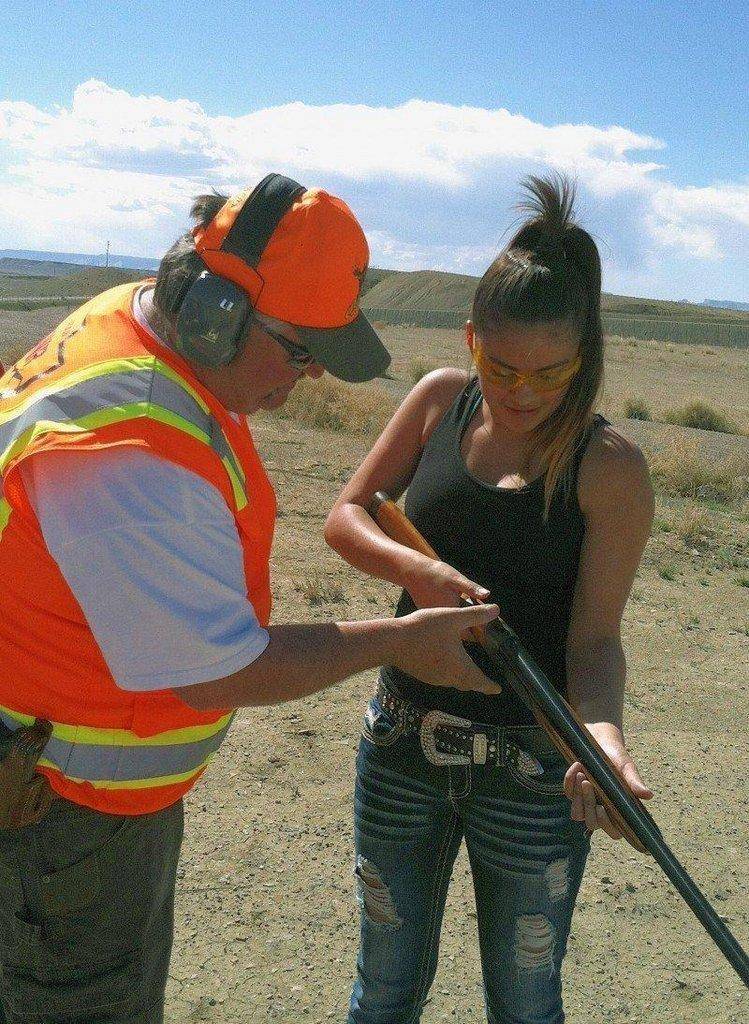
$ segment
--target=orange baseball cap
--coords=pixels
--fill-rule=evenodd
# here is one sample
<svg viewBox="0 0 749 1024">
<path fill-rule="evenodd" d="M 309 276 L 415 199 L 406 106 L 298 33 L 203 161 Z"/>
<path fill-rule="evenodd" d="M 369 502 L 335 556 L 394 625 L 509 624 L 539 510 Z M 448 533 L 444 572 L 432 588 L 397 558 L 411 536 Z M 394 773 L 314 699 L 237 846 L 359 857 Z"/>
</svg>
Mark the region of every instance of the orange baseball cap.
<svg viewBox="0 0 749 1024">
<path fill-rule="evenodd" d="M 283 176 L 272 173 L 252 189 L 248 189 L 230 198 L 207 226 L 194 229 L 195 249 L 210 271 L 235 283 L 248 295 L 256 311 L 295 326 L 301 343 L 332 375 L 350 382 L 369 380 L 383 373 L 390 362 L 390 354 L 359 308 L 359 295 L 369 263 L 369 249 L 362 229 L 346 203 L 322 189 L 309 189 Z"/>
</svg>

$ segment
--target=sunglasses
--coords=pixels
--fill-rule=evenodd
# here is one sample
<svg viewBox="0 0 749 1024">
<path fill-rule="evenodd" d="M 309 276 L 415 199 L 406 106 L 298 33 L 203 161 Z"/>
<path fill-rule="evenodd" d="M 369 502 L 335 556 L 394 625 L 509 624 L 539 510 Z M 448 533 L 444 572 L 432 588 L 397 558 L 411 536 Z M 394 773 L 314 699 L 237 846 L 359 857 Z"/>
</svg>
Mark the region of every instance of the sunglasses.
<svg viewBox="0 0 749 1024">
<path fill-rule="evenodd" d="M 269 327 L 262 321 L 255 317 L 255 322 L 263 332 L 275 340 L 287 354 L 288 358 L 287 362 L 293 368 L 299 370 L 306 370 L 314 361 L 314 356 L 303 346 L 293 342 L 282 334 Z"/>
<path fill-rule="evenodd" d="M 580 369 L 582 359 L 579 355 L 572 360 L 559 366 L 528 373 L 521 373 L 499 365 L 486 356 L 480 343 L 476 342 L 474 349 L 474 356 L 477 367 L 488 382 L 492 383 L 505 390 L 514 391 L 518 389 L 525 383 L 534 391 L 538 393 L 550 392 L 558 389 L 567 384 Z"/>
</svg>

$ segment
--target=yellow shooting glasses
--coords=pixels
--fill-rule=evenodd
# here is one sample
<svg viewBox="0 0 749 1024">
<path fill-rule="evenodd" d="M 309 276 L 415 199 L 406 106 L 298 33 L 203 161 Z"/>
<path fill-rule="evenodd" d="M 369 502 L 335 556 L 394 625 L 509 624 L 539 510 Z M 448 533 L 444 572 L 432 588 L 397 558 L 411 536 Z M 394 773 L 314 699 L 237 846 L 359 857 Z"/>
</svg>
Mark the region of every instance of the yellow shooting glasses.
<svg viewBox="0 0 749 1024">
<path fill-rule="evenodd" d="M 517 391 L 525 382 L 534 392 L 541 393 L 555 391 L 570 382 L 582 365 L 580 355 L 561 365 L 528 373 L 520 373 L 512 369 L 500 366 L 486 355 L 480 342 L 476 341 L 474 347 L 474 358 L 477 366 L 483 377 L 491 384 L 508 391 Z"/>
</svg>

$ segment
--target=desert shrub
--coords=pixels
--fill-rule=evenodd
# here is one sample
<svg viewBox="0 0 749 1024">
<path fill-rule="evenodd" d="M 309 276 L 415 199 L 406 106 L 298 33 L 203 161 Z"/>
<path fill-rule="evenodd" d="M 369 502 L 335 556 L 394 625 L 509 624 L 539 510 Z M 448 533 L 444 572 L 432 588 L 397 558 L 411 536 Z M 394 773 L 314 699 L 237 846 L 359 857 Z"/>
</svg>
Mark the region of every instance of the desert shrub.
<svg viewBox="0 0 749 1024">
<path fill-rule="evenodd" d="M 281 418 L 289 419 L 318 428 L 358 435 L 373 435 L 379 432 L 395 410 L 395 403 L 388 392 L 376 384 L 356 385 L 346 384 L 326 375 L 318 380 L 303 379 L 294 388 L 286 402 L 275 414 Z"/>
<path fill-rule="evenodd" d="M 691 505 L 686 508 L 675 524 L 675 531 L 687 547 L 695 547 L 706 544 L 709 538 L 713 535 L 712 520 L 704 509 Z"/>
<path fill-rule="evenodd" d="M 305 599 L 311 605 L 338 603 L 344 599 L 344 591 L 339 581 L 329 579 L 319 572 L 311 570 L 304 576 L 296 580 L 294 584 L 295 588 Z"/>
<path fill-rule="evenodd" d="M 633 399 L 627 399 L 624 404 L 624 416 L 629 419 L 647 421 L 653 420 L 648 403 L 643 399 L 635 398 Z"/>
<path fill-rule="evenodd" d="M 665 414 L 665 422 L 699 429 L 734 434 L 743 434 L 741 428 L 722 413 L 701 400 L 690 403 L 683 408 L 670 410 Z"/>
<path fill-rule="evenodd" d="M 726 503 L 740 500 L 749 494 L 749 455 L 738 454 L 717 458 L 700 454 L 696 446 L 685 441 L 655 455 L 651 460 L 652 477 L 656 488 L 663 493 L 686 497 L 693 501 L 711 501 L 719 503 Z"/>
<path fill-rule="evenodd" d="M 429 361 L 421 358 L 418 358 L 411 361 L 409 365 L 409 376 L 412 383 L 416 384 L 428 373 L 437 368 L 435 363 Z"/>
</svg>

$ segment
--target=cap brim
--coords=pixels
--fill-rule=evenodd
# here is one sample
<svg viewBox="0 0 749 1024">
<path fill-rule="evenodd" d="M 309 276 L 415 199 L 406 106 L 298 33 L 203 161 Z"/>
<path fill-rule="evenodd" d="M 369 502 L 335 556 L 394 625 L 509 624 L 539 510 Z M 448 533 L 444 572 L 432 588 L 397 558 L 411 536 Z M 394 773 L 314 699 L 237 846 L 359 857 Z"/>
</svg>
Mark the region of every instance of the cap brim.
<svg viewBox="0 0 749 1024">
<path fill-rule="evenodd" d="M 341 328 L 319 329 L 296 327 L 299 341 L 329 373 L 342 380 L 353 383 L 367 381 L 382 375 L 390 364 L 391 356 L 366 318 L 361 314 L 353 322 Z"/>
</svg>

